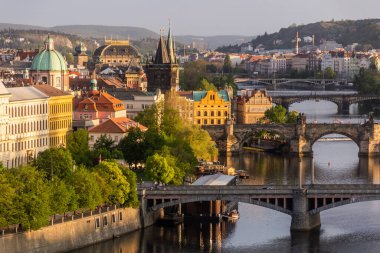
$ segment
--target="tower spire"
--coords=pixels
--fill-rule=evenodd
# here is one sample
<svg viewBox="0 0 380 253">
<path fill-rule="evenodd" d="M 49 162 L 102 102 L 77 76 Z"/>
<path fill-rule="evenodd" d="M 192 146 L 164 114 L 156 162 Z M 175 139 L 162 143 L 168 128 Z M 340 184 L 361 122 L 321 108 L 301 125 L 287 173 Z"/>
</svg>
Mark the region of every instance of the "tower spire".
<svg viewBox="0 0 380 253">
<path fill-rule="evenodd" d="M 167 51 L 170 63 L 175 64 L 176 64 L 176 59 L 174 49 L 174 44 L 171 33 L 171 23 L 169 18 L 169 29 L 168 34 L 166 48 L 167 46 Z"/>
<path fill-rule="evenodd" d="M 167 45 L 165 41 L 165 39 L 163 35 L 163 30 L 161 27 L 160 32 L 160 38 L 158 44 L 155 58 L 154 63 L 157 64 L 166 64 L 170 63 L 169 56 L 167 50 Z"/>
</svg>

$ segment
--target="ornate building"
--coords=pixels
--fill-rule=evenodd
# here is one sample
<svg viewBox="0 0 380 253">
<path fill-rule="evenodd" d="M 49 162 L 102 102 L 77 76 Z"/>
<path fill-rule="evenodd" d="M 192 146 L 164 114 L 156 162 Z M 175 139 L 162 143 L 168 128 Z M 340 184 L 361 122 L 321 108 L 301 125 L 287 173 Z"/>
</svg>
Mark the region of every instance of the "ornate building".
<svg viewBox="0 0 380 253">
<path fill-rule="evenodd" d="M 49 117 L 48 115 L 49 122 L 49 137 L 50 141 L 49 146 L 52 147 L 66 146 L 67 135 L 71 132 L 72 128 L 72 117 L 73 97 L 70 93 L 66 93 L 47 85 L 36 85 L 32 87 L 34 87 L 49 97 L 48 101 L 49 111 Z"/>
<path fill-rule="evenodd" d="M 87 49 L 83 43 L 82 42 L 75 48 L 74 59 L 74 65 L 78 66 L 87 66 L 88 61 L 88 57 L 87 52 L 86 54 Z"/>
<path fill-rule="evenodd" d="M 135 60 L 131 60 L 131 61 L 126 70 L 125 69 L 125 74 L 124 81 L 126 84 L 128 88 L 136 90 L 145 91 L 147 90 L 147 79 L 145 73 L 140 64 L 138 64 Z"/>
<path fill-rule="evenodd" d="M 93 56 L 94 63 L 102 65 L 106 64 L 110 66 L 125 66 L 129 65 L 130 61 L 133 60 L 140 62 L 140 56 L 137 49 L 130 44 L 129 40 L 114 40 L 105 40 L 104 45 L 96 49 Z"/>
<path fill-rule="evenodd" d="M 225 124 L 226 120 L 231 117 L 231 103 L 229 93 L 225 90 L 220 91 L 193 91 L 194 109 L 194 124 L 201 125 L 221 125 Z"/>
<path fill-rule="evenodd" d="M 6 88 L 0 81 L 0 126 L 1 130 L 0 135 L 0 160 L 6 168 L 16 167 L 31 161 L 39 152 L 43 151 L 49 147 L 49 125 L 48 127 L 49 114 L 48 101 L 49 97 L 32 86 L 24 87 Z"/>
<path fill-rule="evenodd" d="M 30 75 L 34 83 L 44 83 L 54 87 L 63 91 L 69 90 L 69 73 L 67 69 L 67 63 L 63 56 L 59 52 L 54 49 L 54 40 L 49 36 L 44 42 L 45 46 L 44 50 L 37 54 L 34 58 L 31 67 L 30 71 Z"/>
<path fill-rule="evenodd" d="M 268 96 L 266 90 L 242 90 L 240 95 L 237 97 L 236 104 L 237 123 L 244 124 L 252 124 L 257 123 L 258 120 L 264 116 L 265 111 L 272 107 L 272 98 Z"/>
<path fill-rule="evenodd" d="M 170 28 L 167 39 L 167 42 L 161 34 L 158 45 L 154 62 L 147 64 L 146 68 L 146 72 L 148 81 L 148 91 L 153 91 L 160 89 L 164 94 L 165 92 L 172 89 L 177 90 L 179 89 L 179 65 L 178 67 L 175 51 L 175 47 L 172 38 Z"/>
</svg>

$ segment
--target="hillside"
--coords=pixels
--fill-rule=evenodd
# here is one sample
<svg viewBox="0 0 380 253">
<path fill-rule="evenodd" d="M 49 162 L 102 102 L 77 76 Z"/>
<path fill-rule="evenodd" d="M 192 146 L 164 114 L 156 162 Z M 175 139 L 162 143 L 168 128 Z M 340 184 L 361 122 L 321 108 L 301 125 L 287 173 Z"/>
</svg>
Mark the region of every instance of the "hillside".
<svg viewBox="0 0 380 253">
<path fill-rule="evenodd" d="M 176 36 L 176 40 L 184 44 L 190 44 L 194 39 L 197 40 L 202 40 L 207 43 L 210 49 L 214 49 L 220 47 L 224 45 L 237 44 L 239 44 L 251 41 L 253 38 L 253 36 L 249 36 L 229 35 L 205 36 L 187 35 L 184 35 L 180 36 Z"/>
<path fill-rule="evenodd" d="M 283 28 L 275 33 L 261 35 L 252 40 L 252 43 L 254 48 L 261 44 L 267 49 L 287 49 L 294 48 L 295 37 L 297 30 L 301 39 L 299 46 L 310 45 L 312 42 L 305 42 L 302 38 L 315 35 L 315 42 L 318 46 L 322 40 L 333 40 L 345 46 L 355 43 L 359 43 L 359 48 L 369 49 L 372 48 L 380 48 L 380 19 L 367 19 L 365 20 L 359 20 L 329 21 L 325 22 L 325 21 L 303 25 L 296 26 L 294 25 L 287 28 Z M 240 51 L 241 43 L 237 46 L 227 47 L 221 47 L 217 50 L 224 51 Z"/>
</svg>

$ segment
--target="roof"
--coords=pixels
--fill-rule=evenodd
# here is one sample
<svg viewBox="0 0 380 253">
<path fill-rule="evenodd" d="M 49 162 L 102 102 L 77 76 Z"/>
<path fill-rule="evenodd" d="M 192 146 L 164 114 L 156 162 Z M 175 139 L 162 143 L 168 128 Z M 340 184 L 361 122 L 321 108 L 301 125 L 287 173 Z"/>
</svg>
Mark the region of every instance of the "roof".
<svg viewBox="0 0 380 253">
<path fill-rule="evenodd" d="M 31 70 L 38 71 L 66 71 L 67 69 L 67 63 L 66 61 L 60 53 L 54 49 L 50 49 L 50 50 L 45 48 L 44 50 L 34 57 L 31 68 Z"/>
<path fill-rule="evenodd" d="M 99 57 L 104 55 L 108 56 L 117 55 L 128 55 L 132 57 L 139 57 L 139 54 L 136 48 L 131 45 L 114 45 L 110 44 L 112 45 L 104 45 L 97 48 L 94 52 L 94 57 Z"/>
<path fill-rule="evenodd" d="M 146 131 L 147 129 L 146 127 L 128 118 L 124 117 L 119 117 L 121 118 L 112 118 L 94 127 L 89 130 L 90 133 L 127 133 L 130 128 L 137 127 L 142 131 Z"/>
<path fill-rule="evenodd" d="M 105 111 L 109 112 L 111 111 L 113 112 L 126 110 L 123 104 L 123 102 L 109 94 L 104 92 L 94 91 L 92 91 L 87 94 L 88 96 L 79 101 L 75 101 L 74 104 L 77 104 L 76 111 L 100 111 L 105 112 Z"/>
<path fill-rule="evenodd" d="M 10 93 L 7 89 L 2 81 L 0 81 L 0 95 L 3 95 L 10 94 Z"/>
<path fill-rule="evenodd" d="M 200 101 L 206 96 L 208 91 L 194 91 L 193 94 L 193 100 L 196 101 Z M 227 91 L 223 90 L 217 92 L 219 97 L 220 98 L 227 102 L 229 101 L 229 97 Z"/>
<path fill-rule="evenodd" d="M 8 88 L 8 90 L 11 94 L 12 95 L 9 100 L 10 102 L 15 101 L 29 100 L 40 99 L 48 98 L 49 96 L 44 94 L 33 86 L 27 86 L 25 87 L 20 87 Z"/>
<path fill-rule="evenodd" d="M 236 178 L 234 177 L 236 176 L 230 176 L 222 174 L 214 174 L 212 175 L 202 176 L 194 182 L 193 181 L 192 185 L 227 185 Z"/>
<path fill-rule="evenodd" d="M 46 95 L 48 95 L 50 97 L 67 96 L 71 95 L 70 93 L 64 92 L 59 89 L 56 88 L 49 85 L 44 84 L 40 84 L 38 85 L 34 85 L 33 87 L 37 89 Z"/>
<path fill-rule="evenodd" d="M 154 63 L 157 64 L 166 64 L 170 63 L 169 55 L 168 54 L 165 40 L 163 36 L 160 36 L 160 38 L 157 49 Z"/>
</svg>

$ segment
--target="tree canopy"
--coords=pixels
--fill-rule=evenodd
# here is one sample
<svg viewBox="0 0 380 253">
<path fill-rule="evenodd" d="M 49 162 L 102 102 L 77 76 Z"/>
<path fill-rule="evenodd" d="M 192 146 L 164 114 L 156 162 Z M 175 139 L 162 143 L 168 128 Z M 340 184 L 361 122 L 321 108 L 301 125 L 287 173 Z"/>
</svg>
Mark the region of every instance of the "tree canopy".
<svg viewBox="0 0 380 253">
<path fill-rule="evenodd" d="M 287 112 L 286 108 L 285 108 L 281 105 L 277 105 L 265 111 L 264 116 L 265 114 L 264 119 L 274 123 L 278 123 L 282 124 L 289 123 L 296 123 L 298 114 L 296 111 L 292 111 L 288 113 Z"/>
</svg>

